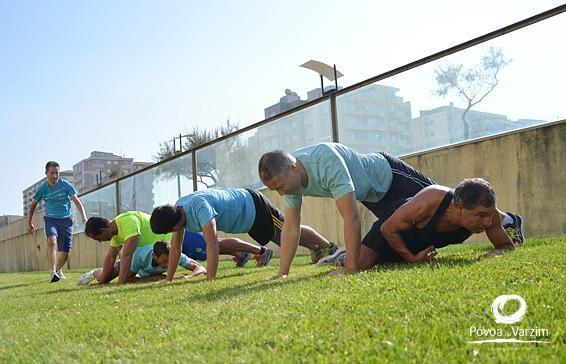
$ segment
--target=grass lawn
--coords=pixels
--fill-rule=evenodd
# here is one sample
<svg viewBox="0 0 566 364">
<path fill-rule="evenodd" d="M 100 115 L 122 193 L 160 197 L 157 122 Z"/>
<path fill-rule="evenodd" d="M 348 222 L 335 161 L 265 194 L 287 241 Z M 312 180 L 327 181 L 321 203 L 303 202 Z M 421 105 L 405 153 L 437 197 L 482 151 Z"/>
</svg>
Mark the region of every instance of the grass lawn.
<svg viewBox="0 0 566 364">
<path fill-rule="evenodd" d="M 332 268 L 311 266 L 307 257 L 296 258 L 290 277 L 283 280 L 266 282 L 264 278 L 276 272 L 278 261 L 274 259 L 268 268 L 257 269 L 249 262 L 247 268 L 237 269 L 228 261 L 221 262 L 218 280 L 211 283 L 199 278 L 170 285 L 151 283 L 131 285 L 76 286 L 75 281 L 83 271 L 69 271 L 67 280 L 52 284 L 47 282 L 48 275 L 44 272 L 0 274 L 0 362 L 181 362 L 337 362 L 565 362 L 565 276 L 566 238 L 529 239 L 524 247 L 504 256 L 478 261 L 474 259 L 489 248 L 487 244 L 453 246 L 440 250 L 437 261 L 429 264 L 410 266 L 387 266 L 368 272 L 335 278 L 325 275 Z M 520 294 L 529 306 L 523 320 L 513 325 L 495 323 L 491 308 L 494 298 L 504 294 Z M 491 329 L 524 340 L 548 340 L 551 344 L 470 344 L 469 341 L 492 339 L 493 335 L 476 335 Z M 509 316 L 518 309 L 518 301 L 510 301 L 503 311 Z"/>
</svg>

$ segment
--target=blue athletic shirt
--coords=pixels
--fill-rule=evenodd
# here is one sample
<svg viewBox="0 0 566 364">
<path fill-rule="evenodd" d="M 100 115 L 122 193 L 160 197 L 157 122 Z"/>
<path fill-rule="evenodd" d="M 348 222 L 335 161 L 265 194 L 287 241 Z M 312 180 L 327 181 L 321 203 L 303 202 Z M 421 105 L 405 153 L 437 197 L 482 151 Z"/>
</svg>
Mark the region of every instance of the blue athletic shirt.
<svg viewBox="0 0 566 364">
<path fill-rule="evenodd" d="M 32 199 L 40 203 L 41 199 L 45 200 L 45 216 L 53 218 L 57 218 L 61 219 L 70 217 L 72 212 L 71 207 L 71 198 L 77 193 L 74 187 L 67 181 L 61 178 L 59 178 L 54 187 L 50 187 L 47 181 L 46 181 L 39 187 Z"/>
<path fill-rule="evenodd" d="M 356 201 L 379 202 L 389 189 L 393 177 L 391 167 L 383 155 L 378 153 L 364 154 L 359 153 L 341 144 L 335 143 L 322 143 L 296 150 L 292 155 L 301 162 L 305 169 L 308 177 L 308 184 L 306 188 L 302 188 L 297 194 L 284 196 L 285 206 L 295 209 L 301 205 L 303 196 L 331 197 L 336 200 L 351 192 L 355 192 Z"/>
<path fill-rule="evenodd" d="M 167 271 L 167 267 L 156 266 L 152 266 L 152 259 L 153 244 L 148 244 L 150 245 L 145 245 L 136 249 L 133 255 L 130 270 L 131 272 L 136 273 L 141 277 L 144 277 L 163 273 Z M 186 267 L 190 263 L 194 261 L 189 258 L 185 254 L 181 254 L 181 255 L 179 266 Z"/>
<path fill-rule="evenodd" d="M 246 233 L 250 231 L 254 222 L 256 213 L 254 203 L 251 195 L 246 189 L 209 189 L 195 192 L 181 198 L 176 202 L 176 206 L 182 206 L 186 214 L 186 218 L 185 229 L 190 231 L 199 232 L 203 231 L 204 226 L 214 218 L 216 221 L 216 227 L 218 231 L 222 231 L 228 233 Z"/>
</svg>

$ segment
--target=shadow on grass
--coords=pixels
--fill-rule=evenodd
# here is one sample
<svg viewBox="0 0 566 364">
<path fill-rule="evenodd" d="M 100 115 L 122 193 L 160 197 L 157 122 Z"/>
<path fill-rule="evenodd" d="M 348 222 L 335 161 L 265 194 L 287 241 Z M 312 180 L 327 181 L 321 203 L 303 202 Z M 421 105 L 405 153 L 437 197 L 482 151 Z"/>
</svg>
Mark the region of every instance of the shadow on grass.
<svg viewBox="0 0 566 364">
<path fill-rule="evenodd" d="M 258 280 L 235 285 L 227 288 L 225 287 L 203 293 L 190 294 L 191 300 L 204 301 L 214 301 L 220 299 L 225 299 L 272 288 L 278 286 L 294 284 L 321 278 L 319 277 L 327 276 L 330 271 L 322 271 L 306 277 L 298 277 L 281 279 L 273 281 L 267 281 L 264 276 Z M 65 292 L 76 292 L 79 290 L 94 290 L 98 291 L 102 294 L 108 295 L 123 294 L 130 291 L 134 291 L 138 292 L 150 289 L 169 287 L 176 287 L 180 285 L 194 285 L 206 282 L 205 278 L 203 276 L 183 281 L 177 281 L 171 286 L 167 285 L 164 280 L 153 282 L 134 283 L 123 285 L 118 285 L 115 280 L 108 284 L 94 284 L 83 286 L 63 287 L 59 289 L 40 293 L 36 295 L 48 295 L 59 294 Z M 391 263 L 378 265 L 368 272 L 381 272 L 408 271 L 426 267 L 434 269 L 439 268 L 462 267 L 477 264 L 477 260 L 473 258 L 464 258 L 455 256 L 439 257 L 435 262 L 419 264 Z M 216 278 L 215 281 L 222 281 L 227 279 L 236 278 L 249 275 L 257 272 L 258 268 L 249 267 L 244 269 L 238 268 L 230 268 L 222 271 L 222 275 Z M 183 302 L 187 299 L 184 297 L 176 301 Z"/>
<path fill-rule="evenodd" d="M 458 266 L 459 267 L 467 266 L 476 264 L 479 262 L 474 258 L 446 257 L 441 257 L 432 262 L 424 263 L 420 264 L 398 263 L 387 263 L 379 264 L 373 268 L 368 271 L 372 272 L 376 272 L 403 271 L 408 271 L 418 269 L 423 267 L 436 268 L 442 268 Z"/>
<path fill-rule="evenodd" d="M 269 289 L 278 286 L 284 286 L 314 280 L 327 275 L 328 272 L 324 271 L 305 277 L 288 278 L 271 281 L 267 281 L 264 277 L 252 282 L 248 282 L 232 286 L 228 288 L 224 287 L 208 291 L 204 293 L 189 293 L 190 301 L 197 301 L 206 302 L 235 297 Z M 203 278 L 198 278 L 194 280 L 188 280 L 181 283 L 176 283 L 169 287 L 164 281 L 139 284 L 130 284 L 124 285 L 110 284 L 100 285 L 96 284 L 80 287 L 63 287 L 59 289 L 47 292 L 38 293 L 37 296 L 54 295 L 64 293 L 77 292 L 80 290 L 93 290 L 97 291 L 101 294 L 108 295 L 123 294 L 130 291 L 142 292 L 144 290 L 164 288 L 175 288 L 181 285 L 196 285 L 206 282 Z M 243 275 L 245 272 L 227 275 L 223 275 L 214 281 L 218 281 Z M 170 303 L 179 303 L 186 302 L 187 296 L 183 296 Z M 162 305 L 162 303 L 156 303 L 156 305 Z"/>
<path fill-rule="evenodd" d="M 46 282 L 42 280 L 43 281 L 38 281 L 36 282 L 16 284 L 3 286 L 0 287 L 0 291 L 9 289 L 16 288 L 24 287 L 41 284 L 47 283 Z"/>
</svg>

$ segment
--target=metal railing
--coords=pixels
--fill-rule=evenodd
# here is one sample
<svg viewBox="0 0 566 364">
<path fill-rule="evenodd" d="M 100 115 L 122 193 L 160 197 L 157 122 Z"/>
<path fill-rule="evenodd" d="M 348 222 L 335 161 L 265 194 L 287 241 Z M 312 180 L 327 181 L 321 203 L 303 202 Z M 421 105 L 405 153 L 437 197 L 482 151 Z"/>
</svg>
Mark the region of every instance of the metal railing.
<svg viewBox="0 0 566 364">
<path fill-rule="evenodd" d="M 566 105 L 547 95 L 532 95 L 531 90 L 560 90 L 566 82 L 565 73 L 557 66 L 554 77 L 538 78 L 534 86 L 531 80 L 522 93 L 516 87 L 503 85 L 525 77 L 523 60 L 527 52 L 537 55 L 528 59 L 540 62 L 528 66 L 533 74 L 548 66 L 548 61 L 563 59 L 566 48 L 563 42 L 545 46 L 545 36 L 554 40 L 561 25 L 564 30 L 565 18 L 557 16 L 566 11 L 566 5 L 563 5 L 420 59 L 306 103 L 275 116 L 263 120 L 98 187 L 80 195 L 89 216 L 100 215 L 109 218 L 128 210 L 135 209 L 149 212 L 155 205 L 175 202 L 180 196 L 198 189 L 214 187 L 262 187 L 257 172 L 257 161 L 263 152 L 274 149 L 292 150 L 322 141 L 342 142 L 361 152 L 386 151 L 396 155 L 407 154 L 563 119 L 566 115 Z M 496 48 L 514 60 L 495 78 L 504 86 L 496 86 L 486 100 L 498 100 L 485 106 L 481 103 L 470 107 L 457 96 L 431 101 L 427 98 L 438 86 L 438 73 L 449 65 L 461 65 L 461 69 L 472 60 L 480 60 Z M 505 114 L 521 113 L 524 102 L 514 105 L 511 100 L 528 97 L 547 114 L 534 117 L 525 107 L 529 115 L 519 115 L 515 121 Z M 431 80 L 431 87 L 423 87 L 421 79 Z M 422 108 L 418 116 L 412 111 L 415 105 Z M 78 225 L 76 230 L 81 232 L 82 226 Z M 405 92 L 410 96 L 399 96 Z M 515 72 L 511 78 L 508 72 Z"/>
</svg>

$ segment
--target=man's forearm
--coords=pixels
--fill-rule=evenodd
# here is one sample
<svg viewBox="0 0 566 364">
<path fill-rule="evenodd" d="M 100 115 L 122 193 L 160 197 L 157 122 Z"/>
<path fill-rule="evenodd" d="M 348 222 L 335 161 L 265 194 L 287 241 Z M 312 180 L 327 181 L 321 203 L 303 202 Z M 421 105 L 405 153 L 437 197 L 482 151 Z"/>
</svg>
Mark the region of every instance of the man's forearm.
<svg viewBox="0 0 566 364">
<path fill-rule="evenodd" d="M 114 259 L 110 256 L 107 254 L 104 261 L 103 265 L 102 270 L 97 278 L 97 280 L 102 284 L 110 282 L 110 278 L 114 269 L 115 257 Z"/>
<path fill-rule="evenodd" d="M 172 282 L 178 265 L 180 260 L 181 251 L 179 243 L 175 244 L 173 243 L 170 249 L 169 255 L 167 275 L 166 278 L 168 282 Z"/>
<path fill-rule="evenodd" d="M 396 252 L 407 262 L 414 262 L 415 256 L 407 247 L 401 235 L 398 233 L 391 232 L 382 230 L 382 234 L 392 249 Z"/>
<path fill-rule="evenodd" d="M 344 271 L 350 273 L 356 272 L 359 267 L 359 256 L 361 248 L 361 223 L 359 218 L 352 221 L 344 221 L 344 230 L 346 250 L 346 258 L 344 266 Z"/>
<path fill-rule="evenodd" d="M 207 280 L 211 280 L 215 279 L 217 273 L 219 256 L 219 249 L 218 238 L 212 239 L 206 241 L 207 246 L 207 250 L 206 254 L 207 258 Z"/>
<path fill-rule="evenodd" d="M 279 275 L 289 275 L 290 267 L 296 253 L 297 247 L 299 242 L 300 230 L 294 229 L 287 230 L 283 230 L 281 238 L 280 254 L 280 258 Z"/>
</svg>

